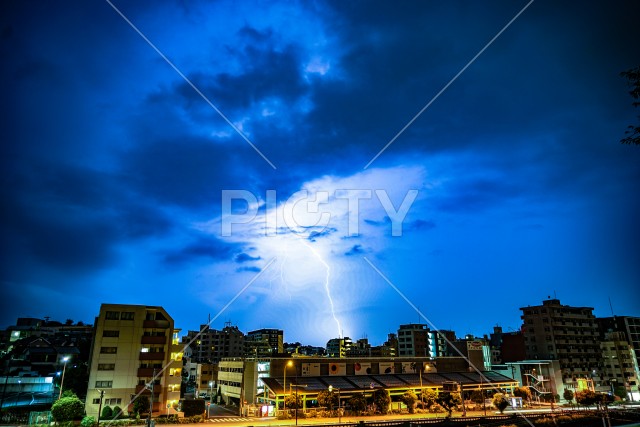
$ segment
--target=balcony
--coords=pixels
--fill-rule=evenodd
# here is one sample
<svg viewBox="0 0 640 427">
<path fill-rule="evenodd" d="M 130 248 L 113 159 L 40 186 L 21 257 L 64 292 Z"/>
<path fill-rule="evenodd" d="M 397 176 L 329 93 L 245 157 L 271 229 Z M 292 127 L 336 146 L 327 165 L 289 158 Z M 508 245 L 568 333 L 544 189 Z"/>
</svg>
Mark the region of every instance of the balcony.
<svg viewBox="0 0 640 427">
<path fill-rule="evenodd" d="M 167 336 L 142 336 L 141 341 L 142 344 L 165 344 L 167 340 Z"/>
<path fill-rule="evenodd" d="M 165 358 L 165 353 L 163 352 L 141 352 L 139 355 L 139 360 L 143 361 L 144 360 L 164 360 Z"/>
<path fill-rule="evenodd" d="M 169 321 L 165 320 L 144 320 L 143 323 L 143 328 L 150 328 L 165 329 L 169 328 Z"/>
<path fill-rule="evenodd" d="M 143 378 L 148 378 L 152 377 L 154 373 L 154 369 L 152 368 L 138 368 L 137 375 L 138 377 Z M 156 373 L 160 371 L 159 369 L 155 371 L 157 372 Z"/>
<path fill-rule="evenodd" d="M 153 388 L 154 396 L 154 397 L 160 394 L 162 390 L 162 385 L 160 384 L 155 384 Z M 135 392 L 137 395 L 138 393 L 145 394 L 149 394 L 149 391 L 142 393 L 145 389 L 145 385 L 136 385 Z"/>
</svg>

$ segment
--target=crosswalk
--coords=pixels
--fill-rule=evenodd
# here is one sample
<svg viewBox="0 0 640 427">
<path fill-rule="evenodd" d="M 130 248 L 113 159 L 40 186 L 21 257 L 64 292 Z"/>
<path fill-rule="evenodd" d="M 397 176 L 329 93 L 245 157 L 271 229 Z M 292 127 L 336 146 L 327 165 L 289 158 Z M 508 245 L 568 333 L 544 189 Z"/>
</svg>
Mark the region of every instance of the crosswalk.
<svg viewBox="0 0 640 427">
<path fill-rule="evenodd" d="M 244 422 L 252 420 L 250 419 L 252 418 L 244 417 L 214 417 L 207 419 L 206 422 L 223 423 L 240 422 Z"/>
</svg>

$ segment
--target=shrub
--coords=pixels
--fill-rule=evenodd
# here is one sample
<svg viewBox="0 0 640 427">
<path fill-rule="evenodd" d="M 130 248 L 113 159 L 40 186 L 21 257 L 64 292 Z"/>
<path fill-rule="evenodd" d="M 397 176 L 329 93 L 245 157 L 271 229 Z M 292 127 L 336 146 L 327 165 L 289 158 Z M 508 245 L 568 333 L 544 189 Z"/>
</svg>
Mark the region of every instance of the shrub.
<svg viewBox="0 0 640 427">
<path fill-rule="evenodd" d="M 55 421 L 58 422 L 81 420 L 84 415 L 84 405 L 81 400 L 76 397 L 63 397 L 54 403 L 51 409 L 51 413 Z"/>
<path fill-rule="evenodd" d="M 85 416 L 82 420 L 80 424 L 83 427 L 94 427 L 94 426 L 96 423 L 96 419 L 92 416 Z"/>
<path fill-rule="evenodd" d="M 203 413 L 204 415 L 206 405 L 204 399 L 192 399 L 188 400 L 182 400 L 182 409 L 184 413 L 185 418 L 189 417 L 198 416 L 202 417 Z"/>
<path fill-rule="evenodd" d="M 493 404 L 500 412 L 502 414 L 504 410 L 508 405 L 509 407 L 509 403 L 504 394 L 500 393 L 495 393 L 493 399 Z"/>
<path fill-rule="evenodd" d="M 114 406 L 112 413 L 113 413 L 112 418 L 115 419 L 125 418 L 126 416 L 126 415 L 122 409 L 118 406 Z"/>
<path fill-rule="evenodd" d="M 107 405 L 108 406 L 104 406 L 101 413 L 101 419 L 106 420 L 111 420 L 113 417 L 113 411 L 111 407 Z"/>
</svg>

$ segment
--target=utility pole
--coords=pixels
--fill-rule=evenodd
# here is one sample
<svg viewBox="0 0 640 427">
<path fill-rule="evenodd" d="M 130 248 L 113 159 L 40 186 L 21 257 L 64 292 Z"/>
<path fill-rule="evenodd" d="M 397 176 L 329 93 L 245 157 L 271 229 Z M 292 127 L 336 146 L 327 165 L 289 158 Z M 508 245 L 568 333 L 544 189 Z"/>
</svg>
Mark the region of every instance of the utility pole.
<svg viewBox="0 0 640 427">
<path fill-rule="evenodd" d="M 100 393 L 99 412 L 98 410 L 97 424 L 99 427 L 101 413 L 103 400 L 104 392 L 104 390 L 98 390 Z"/>
<path fill-rule="evenodd" d="M 150 390 L 150 403 L 149 412 L 148 427 L 152 427 L 152 417 L 154 398 L 154 392 L 155 382 L 156 372 L 155 367 L 153 371 L 153 376 L 151 381 L 147 386 L 146 388 Z"/>
</svg>

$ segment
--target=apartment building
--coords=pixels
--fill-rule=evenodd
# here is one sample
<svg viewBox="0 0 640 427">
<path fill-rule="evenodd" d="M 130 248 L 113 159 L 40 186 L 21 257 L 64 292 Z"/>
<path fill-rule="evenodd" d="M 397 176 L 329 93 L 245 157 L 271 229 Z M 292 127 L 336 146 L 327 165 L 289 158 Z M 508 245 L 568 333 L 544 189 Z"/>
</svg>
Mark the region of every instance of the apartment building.
<svg viewBox="0 0 640 427">
<path fill-rule="evenodd" d="M 615 316 L 611 317 L 598 318 L 596 319 L 601 339 L 604 339 L 605 333 L 615 331 L 624 333 L 626 341 L 631 344 L 634 349 L 637 360 L 640 360 L 640 317 L 624 316 Z"/>
<path fill-rule="evenodd" d="M 189 331 L 186 337 L 183 337 L 183 343 L 188 344 L 192 351 L 192 356 L 193 360 L 199 363 L 218 363 L 222 358 L 237 357 L 243 357 L 245 353 L 245 334 L 229 322 L 226 322 L 223 330 L 218 330 L 211 328 L 207 325 L 200 325 L 200 331 Z"/>
<path fill-rule="evenodd" d="M 602 378 L 608 381 L 612 392 L 615 392 L 617 388 L 621 387 L 625 389 L 631 400 L 638 401 L 640 397 L 638 380 L 640 376 L 637 359 L 633 347 L 628 343 L 625 333 L 616 331 L 606 333 L 604 340 L 600 344 L 602 352 Z"/>
<path fill-rule="evenodd" d="M 560 365 L 564 384 L 570 388 L 578 388 L 578 379 L 590 379 L 599 384 L 599 365 L 601 354 L 595 317 L 591 307 L 574 307 L 566 305 L 562 305 L 558 299 L 551 299 L 543 301 L 542 305 L 522 307 L 523 332 L 525 344 L 525 351 L 528 359 L 537 360 L 558 360 Z"/>
<path fill-rule="evenodd" d="M 425 324 L 406 324 L 399 326 L 397 337 L 398 341 L 398 356 L 403 357 L 430 357 L 429 346 L 429 327 Z"/>
<path fill-rule="evenodd" d="M 248 332 L 245 338 L 245 352 L 247 357 L 271 357 L 284 352 L 283 339 L 283 330 L 277 329 L 261 329 Z"/>
<path fill-rule="evenodd" d="M 153 415 L 176 413 L 175 408 L 180 398 L 180 390 L 182 363 L 182 347 L 178 341 L 179 330 L 175 329 L 173 319 L 162 307 L 138 305 L 102 304 L 95 322 L 95 334 L 91 351 L 89 381 L 85 408 L 87 415 L 97 416 L 102 399 L 102 405 L 117 406 L 126 411 L 132 411 L 132 401 L 139 395 L 153 396 Z M 155 373 L 154 386 L 150 385 Z"/>
</svg>

